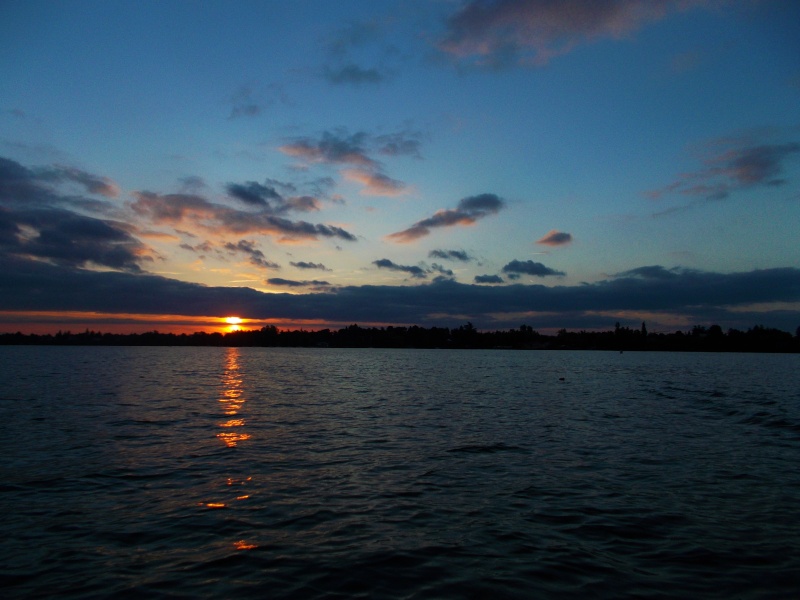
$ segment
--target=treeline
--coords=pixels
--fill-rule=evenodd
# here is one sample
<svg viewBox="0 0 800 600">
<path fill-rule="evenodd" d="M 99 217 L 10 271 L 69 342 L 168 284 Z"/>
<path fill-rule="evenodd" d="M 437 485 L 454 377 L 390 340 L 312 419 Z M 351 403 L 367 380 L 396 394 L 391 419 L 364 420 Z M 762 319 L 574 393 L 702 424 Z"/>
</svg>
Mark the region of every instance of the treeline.
<svg viewBox="0 0 800 600">
<path fill-rule="evenodd" d="M 725 333 L 719 325 L 694 326 L 691 330 L 671 333 L 648 333 L 644 322 L 639 330 L 616 325 L 613 331 L 598 332 L 561 330 L 555 335 L 545 335 L 524 324 L 517 329 L 479 332 L 470 322 L 457 328 L 424 327 L 361 327 L 355 324 L 338 330 L 324 329 L 315 331 L 297 330 L 279 330 L 274 326 L 224 333 L 198 332 L 190 335 L 158 332 L 123 334 L 104 333 L 87 330 L 81 333 L 61 332 L 46 335 L 14 333 L 0 334 L 0 345 L 189 346 L 256 347 L 409 348 L 532 349 L 565 349 L 671 351 L 757 352 L 800 352 L 800 326 L 795 336 L 787 332 L 758 325 L 746 331 L 730 329 Z"/>
</svg>

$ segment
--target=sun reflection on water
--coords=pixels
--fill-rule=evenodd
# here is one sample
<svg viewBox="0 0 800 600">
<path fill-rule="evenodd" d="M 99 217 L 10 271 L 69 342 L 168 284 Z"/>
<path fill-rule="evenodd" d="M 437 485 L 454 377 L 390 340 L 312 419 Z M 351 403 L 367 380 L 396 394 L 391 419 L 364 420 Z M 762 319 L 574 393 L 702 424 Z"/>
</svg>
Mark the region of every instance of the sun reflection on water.
<svg viewBox="0 0 800 600">
<path fill-rule="evenodd" d="M 217 424 L 222 430 L 215 436 L 229 448 L 237 447 L 241 442 L 251 439 L 251 435 L 243 431 L 247 421 L 242 414 L 246 401 L 243 372 L 240 362 L 240 350 L 236 348 L 227 348 L 224 357 L 224 369 L 221 379 L 221 389 L 218 400 L 222 414 L 226 418 Z M 246 501 L 251 498 L 250 490 L 244 489 L 252 483 L 252 477 L 230 477 L 225 478 L 223 489 L 218 491 L 223 498 L 204 502 L 201 505 L 208 509 L 234 509 L 237 503 Z M 239 551 L 255 549 L 258 545 L 245 539 L 239 539 L 232 542 L 234 548 Z"/>
<path fill-rule="evenodd" d="M 222 377 L 222 391 L 219 401 L 222 406 L 223 414 L 229 417 L 233 417 L 239 414 L 245 403 L 242 374 L 239 359 L 239 348 L 227 348 L 225 358 L 225 370 Z M 224 431 L 217 434 L 217 437 L 229 447 L 236 447 L 240 442 L 250 439 L 251 435 L 240 431 Z M 224 428 L 243 427 L 246 422 L 244 418 L 231 418 L 219 425 Z"/>
</svg>

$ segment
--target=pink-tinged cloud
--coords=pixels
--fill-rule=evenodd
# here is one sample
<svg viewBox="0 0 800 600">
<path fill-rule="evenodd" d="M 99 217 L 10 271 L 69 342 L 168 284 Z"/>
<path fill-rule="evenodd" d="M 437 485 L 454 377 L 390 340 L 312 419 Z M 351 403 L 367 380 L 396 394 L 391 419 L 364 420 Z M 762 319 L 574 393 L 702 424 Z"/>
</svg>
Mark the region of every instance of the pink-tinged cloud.
<svg viewBox="0 0 800 600">
<path fill-rule="evenodd" d="M 434 215 L 418 222 L 405 230 L 388 235 L 387 239 L 400 243 L 408 243 L 429 235 L 432 228 L 447 227 L 458 225 L 473 225 L 477 220 L 498 212 L 505 207 L 504 201 L 494 194 L 482 194 L 480 195 L 463 198 L 459 203 L 456 209 L 445 209 L 437 211 Z"/>
<path fill-rule="evenodd" d="M 572 242 L 573 238 L 570 233 L 560 232 L 556 230 L 551 230 L 543 237 L 535 243 L 554 247 L 568 244 Z"/>
<path fill-rule="evenodd" d="M 408 193 L 408 187 L 402 182 L 393 179 L 381 173 L 357 169 L 346 169 L 341 172 L 346 179 L 358 183 L 364 186 L 360 193 L 363 195 L 376 196 L 398 196 Z"/>
<path fill-rule="evenodd" d="M 609 38 L 618 39 L 639 29 L 647 23 L 661 19 L 670 12 L 710 3 L 702 0 L 493 0 L 471 0 L 448 19 L 446 35 L 439 45 L 440 49 L 461 60 L 478 66 L 501 67 L 516 64 L 539 66 L 547 64 L 552 58 L 569 52 L 579 45 Z"/>
</svg>

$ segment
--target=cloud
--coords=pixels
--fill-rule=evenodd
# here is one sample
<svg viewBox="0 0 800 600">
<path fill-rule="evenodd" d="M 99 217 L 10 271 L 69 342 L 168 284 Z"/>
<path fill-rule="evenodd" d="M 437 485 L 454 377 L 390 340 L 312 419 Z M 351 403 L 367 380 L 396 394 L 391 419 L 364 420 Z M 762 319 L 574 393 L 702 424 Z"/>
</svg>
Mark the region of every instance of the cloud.
<svg viewBox="0 0 800 600">
<path fill-rule="evenodd" d="M 360 193 L 373 196 L 397 196 L 405 194 L 409 191 L 406 185 L 383 174 L 363 170 L 353 169 L 347 169 L 342 172 L 345 179 L 359 183 L 364 186 Z"/>
<path fill-rule="evenodd" d="M 248 255 L 251 264 L 261 268 L 277 270 L 281 268 L 277 263 L 267 260 L 263 252 L 255 247 L 255 241 L 240 240 L 236 245 L 229 242 L 224 244 L 224 248 L 234 253 L 242 253 Z"/>
<path fill-rule="evenodd" d="M 474 282 L 477 284 L 500 284 L 505 283 L 501 276 L 495 275 L 479 275 L 474 277 Z"/>
<path fill-rule="evenodd" d="M 365 69 L 353 63 L 348 64 L 335 68 L 325 67 L 323 71 L 323 75 L 329 82 L 337 85 L 342 84 L 358 85 L 365 84 L 379 84 L 386 78 L 378 69 L 372 68 Z"/>
<path fill-rule="evenodd" d="M 345 164 L 372 169 L 380 167 L 378 163 L 368 156 L 364 144 L 368 137 L 366 133 L 360 132 L 350 135 L 344 132 L 334 133 L 325 131 L 319 140 L 306 137 L 298 139 L 279 148 L 282 152 L 290 156 L 300 158 L 310 162 L 319 162 L 331 164 Z"/>
<path fill-rule="evenodd" d="M 328 281 L 314 280 L 307 280 L 299 281 L 280 278 L 271 278 L 266 280 L 266 283 L 277 286 L 292 287 L 312 287 L 321 288 L 328 287 L 331 285 Z"/>
<path fill-rule="evenodd" d="M 657 214 L 666 214 L 687 208 L 697 203 L 727 199 L 732 192 L 760 187 L 775 187 L 787 184 L 783 176 L 786 161 L 800 153 L 800 143 L 792 141 L 781 143 L 762 143 L 746 136 L 718 140 L 707 145 L 706 151 L 700 157 L 703 167 L 695 171 L 682 174 L 665 187 L 647 192 L 648 197 L 657 200 L 669 194 L 676 194 L 695 199 L 690 205 L 668 209 Z"/>
<path fill-rule="evenodd" d="M 297 196 L 285 198 L 272 187 L 250 181 L 243 184 L 230 183 L 226 185 L 226 190 L 230 196 L 250 206 L 255 206 L 270 214 L 279 214 L 291 211 L 306 212 L 317 211 L 321 208 L 319 202 L 316 198 L 309 196 Z"/>
<path fill-rule="evenodd" d="M 561 232 L 555 230 L 551 230 L 544 236 L 535 243 L 539 244 L 553 246 L 557 246 L 569 244 L 573 239 L 571 233 Z"/>
<path fill-rule="evenodd" d="M 198 193 L 203 190 L 208 188 L 208 185 L 202 177 L 190 175 L 179 179 L 182 191 L 188 193 Z"/>
<path fill-rule="evenodd" d="M 447 227 L 458 225 L 472 225 L 478 220 L 490 215 L 495 214 L 505 207 L 504 201 L 494 194 L 487 193 L 464 198 L 459 202 L 456 209 L 446 209 L 438 211 L 432 216 L 417 222 L 408 229 L 388 235 L 388 239 L 401 243 L 411 242 L 422 237 L 429 235 L 432 228 Z"/>
<path fill-rule="evenodd" d="M 401 132 L 399 133 L 385 134 L 374 137 L 377 145 L 377 151 L 381 154 L 389 156 L 411 156 L 417 158 L 421 158 L 420 148 L 421 142 L 419 138 L 419 134 L 407 132 Z"/>
<path fill-rule="evenodd" d="M 647 23 L 661 19 L 671 12 L 709 3 L 698 0 L 662 0 L 655 2 L 643 2 L 639 0 L 608 0 L 596 1 L 574 0 L 472 0 L 463 5 L 446 21 L 446 32 L 438 47 L 463 64 L 481 67 L 499 68 L 513 65 L 544 66 L 554 57 L 568 53 L 581 44 L 593 43 L 603 39 L 619 39 L 639 29 Z"/>
<path fill-rule="evenodd" d="M 461 250 L 446 250 L 436 249 L 430 251 L 428 256 L 431 258 L 438 258 L 444 260 L 455 260 L 463 262 L 469 262 L 475 259 L 465 251 Z"/>
<path fill-rule="evenodd" d="M 43 181 L 54 181 L 58 182 L 71 181 L 79 184 L 83 186 L 87 192 L 100 195 L 111 198 L 117 197 L 120 192 L 118 185 L 109 178 L 95 175 L 73 167 L 58 166 L 42 169 L 38 174 Z"/>
<path fill-rule="evenodd" d="M 102 219 L 78 213 L 72 209 L 105 213 L 113 212 L 110 204 L 105 201 L 62 192 L 58 187 L 65 183 L 78 183 L 89 193 L 109 197 L 117 196 L 119 189 L 110 179 L 94 175 L 76 168 L 57 166 L 29 169 L 12 160 L 0 158 L 0 255 L 39 260 L 62 266 L 118 269 L 134 272 L 140 272 L 142 262 L 153 260 L 153 251 L 134 236 L 135 228 L 118 220 Z"/>
<path fill-rule="evenodd" d="M 283 241 L 302 239 L 317 239 L 321 237 L 336 238 L 354 242 L 357 237 L 337 226 L 322 224 L 314 224 L 303 221 L 293 221 L 271 214 L 272 209 L 265 206 L 258 212 L 243 211 L 210 202 L 200 195 L 182 194 L 173 194 L 161 195 L 146 191 L 132 193 L 136 201 L 130 206 L 139 215 L 157 224 L 167 224 L 175 227 L 187 223 L 212 232 L 242 235 L 258 233 L 278 236 Z M 279 210 L 287 210 L 287 202 Z"/>
<path fill-rule="evenodd" d="M 371 154 L 382 154 L 386 156 L 412 155 L 418 158 L 420 143 L 418 137 L 412 133 L 405 132 L 385 134 L 374 137 L 362 131 L 352 134 L 342 131 L 331 132 L 325 131 L 319 139 L 301 137 L 279 148 L 283 153 L 310 163 L 317 163 L 341 167 L 344 178 L 364 185 L 363 194 L 379 196 L 397 196 L 405 193 L 409 190 L 405 184 L 386 175 L 383 171 L 383 165 Z"/>
<path fill-rule="evenodd" d="M 502 268 L 502 272 L 511 275 L 527 275 L 539 277 L 554 276 L 565 276 L 563 272 L 554 270 L 540 263 L 529 260 L 521 261 L 515 259 L 508 263 Z"/>
<path fill-rule="evenodd" d="M 409 273 L 413 278 L 427 278 L 427 272 L 422 268 L 418 266 L 400 265 L 388 259 L 379 259 L 372 262 L 379 268 Z"/>
<path fill-rule="evenodd" d="M 232 120 L 242 118 L 252 118 L 260 116 L 264 111 L 268 107 L 279 101 L 287 105 L 291 103 L 285 94 L 282 88 L 279 84 L 270 84 L 262 88 L 260 92 L 255 90 L 250 85 L 243 85 L 233 94 L 229 97 L 228 102 L 231 106 L 231 110 L 228 118 Z"/>
<path fill-rule="evenodd" d="M 732 273 L 721 273 L 674 269 L 675 277 L 663 278 L 624 274 L 597 283 L 566 286 L 521 285 L 493 286 L 465 284 L 443 279 L 420 285 L 346 286 L 320 293 L 297 294 L 261 293 L 249 288 L 212 287 L 150 275 L 113 271 L 99 272 L 0 255 L 0 310 L 21 311 L 51 310 L 199 316 L 235 314 L 252 319 L 313 319 L 336 323 L 395 323 L 454 326 L 470 319 L 478 328 L 519 326 L 521 320 L 535 327 L 570 327 L 573 322 L 582 327 L 608 328 L 626 311 L 644 311 L 673 319 L 678 314 L 685 322 L 718 323 L 725 327 L 751 327 L 755 322 L 794 331 L 800 319 L 800 311 L 757 312 L 748 308 L 761 303 L 800 303 L 800 269 L 791 267 Z"/>
<path fill-rule="evenodd" d="M 152 260 L 148 247 L 131 235 L 129 226 L 118 222 L 93 218 L 62 209 L 52 208 L 13 211 L 0 207 L 0 254 L 20 257 L 28 257 L 47 261 L 57 265 L 77 267 L 105 267 L 139 273 L 142 260 Z"/>
<path fill-rule="evenodd" d="M 303 261 L 297 262 L 290 262 L 291 265 L 297 268 L 305 270 L 313 269 L 317 270 L 326 271 L 332 271 L 324 265 L 320 263 L 307 262 Z"/>
<path fill-rule="evenodd" d="M 243 184 L 230 183 L 226 185 L 226 190 L 230 196 L 239 200 L 248 205 L 270 208 L 270 200 L 276 201 L 282 201 L 282 197 L 276 192 L 274 188 L 250 181 Z"/>
</svg>

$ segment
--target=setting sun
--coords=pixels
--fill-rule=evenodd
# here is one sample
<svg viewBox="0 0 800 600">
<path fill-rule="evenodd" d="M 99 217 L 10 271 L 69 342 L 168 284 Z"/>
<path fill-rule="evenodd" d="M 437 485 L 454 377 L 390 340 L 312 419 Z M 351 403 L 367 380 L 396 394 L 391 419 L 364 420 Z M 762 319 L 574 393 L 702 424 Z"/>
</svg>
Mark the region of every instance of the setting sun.
<svg viewBox="0 0 800 600">
<path fill-rule="evenodd" d="M 231 325 L 237 325 L 242 323 L 242 319 L 238 317 L 235 316 L 225 317 L 225 322 Z"/>
</svg>

